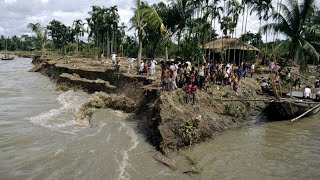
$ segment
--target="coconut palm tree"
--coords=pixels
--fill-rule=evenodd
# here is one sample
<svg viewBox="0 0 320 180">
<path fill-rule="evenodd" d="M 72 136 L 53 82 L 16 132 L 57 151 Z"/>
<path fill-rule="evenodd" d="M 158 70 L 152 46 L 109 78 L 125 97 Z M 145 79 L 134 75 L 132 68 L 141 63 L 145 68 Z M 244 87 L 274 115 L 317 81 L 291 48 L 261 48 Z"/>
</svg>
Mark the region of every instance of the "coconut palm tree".
<svg viewBox="0 0 320 180">
<path fill-rule="evenodd" d="M 117 33 L 116 35 L 118 28 L 119 18 L 120 18 L 118 13 L 118 9 L 117 6 L 114 6 L 110 8 L 110 18 L 112 29 L 111 27 L 112 31 L 112 35 L 111 46 L 111 50 L 116 53 L 117 53 L 117 44 L 116 39 Z"/>
<path fill-rule="evenodd" d="M 290 60 L 298 61 L 300 64 L 300 70 L 304 72 L 307 68 L 307 63 L 306 54 L 314 58 L 318 61 L 320 56 L 314 47 L 305 37 L 313 36 L 318 38 L 319 34 L 317 33 L 308 26 L 307 25 L 307 20 L 312 14 L 314 10 L 314 0 L 304 0 L 300 4 L 298 0 L 292 0 L 287 3 L 287 5 L 281 3 L 280 6 L 282 11 L 278 12 L 274 12 L 273 17 L 275 21 L 271 23 L 264 25 L 260 30 L 265 33 L 268 30 L 272 30 L 276 33 L 280 33 L 287 37 L 287 39 L 279 44 L 276 49 L 286 45 L 289 47 L 289 55 L 284 64 L 279 71 L 280 71 L 287 65 Z"/>
<path fill-rule="evenodd" d="M 221 52 L 223 52 L 225 53 L 222 54 L 226 53 L 224 51 L 224 49 L 223 38 L 225 37 L 227 37 L 228 31 L 231 32 L 233 27 L 233 25 L 232 18 L 228 16 L 224 16 L 221 20 L 221 22 L 220 20 L 221 25 L 220 27 L 224 35 L 224 37 L 223 36 L 222 39 L 222 45 L 221 49 L 222 47 Z M 229 52 L 228 54 L 230 54 L 230 49 Z M 228 57 L 227 59 L 230 60 L 228 59 L 229 57 L 229 55 Z M 225 59 L 224 60 L 226 61 L 226 59 Z M 225 58 L 227 57 L 223 57 Z M 229 41 L 230 43 L 230 40 Z"/>
<path fill-rule="evenodd" d="M 124 54 L 123 49 L 123 45 L 125 41 L 125 29 L 128 27 L 123 23 L 122 22 L 121 26 L 117 27 L 119 28 L 119 37 L 120 45 L 119 47 L 120 51 L 120 55 L 123 56 Z"/>
<path fill-rule="evenodd" d="M 141 9 L 142 3 L 141 5 L 141 0 L 136 0 L 135 3 L 136 5 L 133 20 L 134 25 L 136 28 L 136 34 L 138 42 L 139 49 L 138 53 L 137 62 L 137 73 L 139 73 L 139 63 L 141 62 L 142 54 L 142 28 L 143 30 L 141 14 Z"/>
<path fill-rule="evenodd" d="M 84 22 L 83 24 L 82 20 L 78 19 L 74 21 L 73 24 L 73 29 L 76 34 L 77 48 L 77 55 L 79 51 L 79 37 L 83 37 L 84 35 L 85 30 L 84 29 Z"/>
<path fill-rule="evenodd" d="M 142 20 L 147 27 L 152 28 L 155 30 L 159 30 L 162 36 L 163 41 L 165 46 L 165 61 L 168 61 L 168 46 L 170 41 L 171 33 L 164 24 L 162 19 L 159 15 L 154 7 L 151 7 L 147 6 L 142 8 L 140 13 L 141 13 Z"/>
<path fill-rule="evenodd" d="M 92 16 L 91 17 L 86 19 L 88 23 L 88 28 L 90 28 L 90 32 L 89 33 L 88 38 L 92 38 L 97 42 L 95 42 L 97 46 L 98 50 L 98 55 L 100 55 L 101 48 L 102 50 L 104 46 L 104 40 L 103 40 L 105 36 L 105 31 L 102 31 L 102 28 L 104 24 L 103 21 L 103 12 L 104 12 L 103 8 L 102 8 L 98 6 L 92 6 L 92 10 L 88 13 Z M 102 43 L 102 47 L 101 45 Z"/>
<path fill-rule="evenodd" d="M 47 43 L 47 30 L 38 23 L 34 24 L 35 23 L 29 23 L 28 26 L 28 28 L 32 30 L 36 35 L 36 40 L 38 48 L 41 50 L 41 57 L 43 57 L 45 53 L 45 46 Z"/>
<path fill-rule="evenodd" d="M 223 7 L 219 6 L 218 7 L 218 2 L 219 4 L 220 0 L 212 0 L 212 2 L 209 6 L 209 12 L 211 12 L 211 26 L 210 26 L 211 28 L 213 24 L 213 29 L 215 30 L 216 20 L 217 18 L 219 22 L 221 18 L 221 14 L 223 13 Z M 210 42 L 212 38 L 212 32 L 211 30 L 209 35 L 210 37 Z M 209 58 L 210 60 L 211 51 L 209 54 Z M 214 61 L 214 53 L 213 55 L 213 63 Z M 214 48 L 214 43 L 212 48 L 213 50 Z M 211 47 L 208 48 L 211 49 Z M 211 46 L 211 43 L 210 44 Z"/>
<path fill-rule="evenodd" d="M 249 11 L 251 8 L 253 4 L 254 0 L 242 0 L 242 15 L 243 17 L 242 22 L 242 26 L 241 35 L 245 34 L 247 31 L 247 23 L 248 19 Z M 244 58 L 244 51 L 243 49 L 241 54 L 241 49 L 239 52 L 239 64 L 242 58 L 243 60 Z M 243 46 L 242 48 L 244 48 Z M 242 40 L 241 41 L 242 43 Z"/>
<path fill-rule="evenodd" d="M 254 0 L 253 3 L 252 8 L 250 14 L 250 15 L 254 12 L 256 12 L 259 19 L 259 28 L 261 28 L 262 19 L 263 20 L 268 21 L 269 18 L 271 13 L 274 9 L 272 5 L 272 0 Z M 266 55 L 267 53 L 267 46 L 268 34 L 266 31 Z M 261 49 L 261 44 L 259 41 L 259 49 Z"/>
<path fill-rule="evenodd" d="M 263 6 L 263 10 L 264 14 L 263 13 L 263 18 L 266 22 L 266 24 L 268 24 L 268 20 L 270 19 L 271 14 L 274 10 L 274 7 L 272 5 L 272 0 L 264 0 Z M 268 46 L 267 48 L 268 41 L 268 33 L 267 30 L 265 34 L 266 36 L 266 55 L 268 52 Z"/>
<path fill-rule="evenodd" d="M 185 31 L 188 26 L 188 25 L 190 22 L 191 17 L 193 13 L 193 8 L 191 8 L 191 2 L 188 0 L 171 0 L 171 5 L 172 9 L 178 10 L 177 11 L 175 18 L 176 19 L 178 20 L 177 31 L 177 38 L 178 48 L 180 48 L 180 41 L 182 37 L 182 33 Z"/>
<path fill-rule="evenodd" d="M 241 7 L 240 3 L 236 0 L 231 0 L 227 2 L 228 16 L 231 16 L 232 18 L 232 25 L 230 31 L 231 29 L 231 37 L 235 36 L 236 38 L 236 30 L 235 30 L 237 26 L 240 13 L 241 13 Z M 236 49 L 234 49 L 234 55 L 233 62 L 235 65 L 235 61 L 236 55 L 235 57 L 236 51 Z M 230 54 L 230 45 L 231 41 L 229 41 L 229 56 Z M 227 58 L 230 59 L 230 58 L 231 57 Z"/>
</svg>

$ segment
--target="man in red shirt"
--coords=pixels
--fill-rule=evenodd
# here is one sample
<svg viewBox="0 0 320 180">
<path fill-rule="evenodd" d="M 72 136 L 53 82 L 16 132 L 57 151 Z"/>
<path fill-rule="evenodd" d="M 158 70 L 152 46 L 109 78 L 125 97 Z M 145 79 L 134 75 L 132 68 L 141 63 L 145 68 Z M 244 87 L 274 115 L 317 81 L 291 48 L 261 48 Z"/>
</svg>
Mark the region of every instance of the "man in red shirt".
<svg viewBox="0 0 320 180">
<path fill-rule="evenodd" d="M 188 103 L 192 100 L 193 105 L 195 101 L 195 93 L 197 88 L 194 84 L 193 82 L 188 82 L 186 85 L 185 89 L 186 95 L 186 103 Z"/>
</svg>

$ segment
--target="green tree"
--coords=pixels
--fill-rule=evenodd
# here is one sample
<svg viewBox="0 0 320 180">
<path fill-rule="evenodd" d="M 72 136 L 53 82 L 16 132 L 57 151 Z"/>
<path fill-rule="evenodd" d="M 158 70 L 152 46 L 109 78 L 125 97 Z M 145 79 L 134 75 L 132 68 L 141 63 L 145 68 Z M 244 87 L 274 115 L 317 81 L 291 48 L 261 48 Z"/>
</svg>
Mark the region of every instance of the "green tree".
<svg viewBox="0 0 320 180">
<path fill-rule="evenodd" d="M 73 30 L 76 35 L 76 39 L 77 45 L 76 50 L 77 48 L 77 55 L 79 51 L 79 37 L 83 37 L 85 32 L 84 27 L 84 22 L 83 24 L 82 20 L 78 19 L 74 21 L 73 24 Z"/>
<path fill-rule="evenodd" d="M 306 38 L 312 36 L 319 39 L 319 33 L 308 26 L 307 25 L 307 21 L 314 11 L 314 0 L 305 0 L 300 3 L 296 0 L 288 1 L 288 5 L 280 4 L 282 12 L 275 12 L 273 17 L 276 22 L 264 25 L 261 29 L 262 32 L 266 32 L 268 30 L 272 30 L 277 33 L 278 32 L 286 36 L 287 40 L 280 43 L 276 49 L 282 46 L 289 46 L 289 57 L 279 71 L 280 71 L 288 64 L 289 60 L 294 60 L 300 62 L 300 71 L 305 71 L 307 68 L 307 62 L 306 55 L 311 55 L 317 62 L 319 59 L 319 55 L 315 48 Z"/>
<path fill-rule="evenodd" d="M 223 7 L 218 6 L 218 3 L 221 1 L 219 0 L 212 0 L 212 3 L 208 6 L 209 10 L 210 13 L 211 11 L 211 28 L 213 23 L 213 30 L 215 31 L 216 27 L 215 29 L 216 24 L 216 20 L 217 18 L 219 22 L 221 18 L 221 14 L 223 13 Z M 209 35 L 210 37 L 210 41 L 214 40 L 213 39 L 212 35 L 212 31 L 211 30 Z M 210 57 L 211 53 L 209 53 L 209 59 L 211 59 Z M 213 50 L 214 48 L 214 43 L 212 48 Z M 214 61 L 214 54 L 213 56 L 213 63 Z M 211 49 L 211 47 L 208 48 Z"/>
<path fill-rule="evenodd" d="M 38 23 L 34 24 L 35 23 L 29 23 L 28 26 L 28 28 L 32 30 L 35 33 L 36 37 L 36 47 L 41 50 L 41 57 L 43 57 L 45 53 L 45 46 L 48 40 L 47 39 L 47 30 Z"/>
<path fill-rule="evenodd" d="M 236 38 L 236 28 L 238 24 L 239 15 L 240 15 L 242 9 L 240 3 L 236 0 L 231 0 L 227 2 L 227 6 L 228 16 L 231 16 L 232 21 L 230 31 L 231 37 L 235 36 Z M 233 62 L 235 65 L 236 57 L 236 49 L 234 49 L 234 53 Z M 231 41 L 229 41 L 229 50 L 228 59 L 230 59 L 230 45 Z"/>
<path fill-rule="evenodd" d="M 268 20 L 270 17 L 270 15 L 274 8 L 273 8 L 272 4 L 272 0 L 254 0 L 252 8 L 250 14 L 253 14 L 251 13 L 256 12 L 259 19 L 259 28 L 261 28 L 262 19 L 263 20 L 269 21 Z M 266 44 L 267 46 L 268 33 L 267 31 L 266 34 Z M 259 45 L 259 49 L 261 49 L 261 42 Z M 266 46 L 266 50 L 267 52 L 267 48 Z M 261 33 L 260 30 L 259 33 Z"/>
<path fill-rule="evenodd" d="M 54 47 L 59 50 L 60 53 L 66 53 L 66 47 L 68 44 L 69 43 L 74 42 L 74 39 L 75 33 L 71 28 L 66 26 L 62 23 L 61 22 L 56 20 L 52 20 L 47 27 L 49 35 L 51 36 Z"/>
</svg>

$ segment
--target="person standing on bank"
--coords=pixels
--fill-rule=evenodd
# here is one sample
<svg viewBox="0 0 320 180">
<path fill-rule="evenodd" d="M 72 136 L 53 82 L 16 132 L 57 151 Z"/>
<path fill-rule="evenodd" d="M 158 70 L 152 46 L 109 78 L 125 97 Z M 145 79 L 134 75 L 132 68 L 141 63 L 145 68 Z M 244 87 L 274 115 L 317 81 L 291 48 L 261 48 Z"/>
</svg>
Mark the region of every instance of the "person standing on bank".
<svg viewBox="0 0 320 180">
<path fill-rule="evenodd" d="M 113 52 L 111 55 L 112 60 L 112 64 L 116 64 L 116 61 L 117 55 Z"/>
<path fill-rule="evenodd" d="M 306 86 L 304 89 L 303 96 L 305 98 L 311 98 L 311 90 L 310 86 Z"/>
<path fill-rule="evenodd" d="M 152 77 L 155 73 L 155 69 L 157 62 L 155 59 L 151 59 L 150 64 L 150 74 Z"/>
<path fill-rule="evenodd" d="M 255 69 L 255 62 L 252 62 L 250 69 L 251 75 L 251 79 L 253 77 Z"/>
<path fill-rule="evenodd" d="M 130 58 L 130 56 L 127 61 L 128 61 L 128 68 L 127 73 L 130 73 L 130 71 L 133 67 L 133 64 L 134 58 Z"/>
</svg>

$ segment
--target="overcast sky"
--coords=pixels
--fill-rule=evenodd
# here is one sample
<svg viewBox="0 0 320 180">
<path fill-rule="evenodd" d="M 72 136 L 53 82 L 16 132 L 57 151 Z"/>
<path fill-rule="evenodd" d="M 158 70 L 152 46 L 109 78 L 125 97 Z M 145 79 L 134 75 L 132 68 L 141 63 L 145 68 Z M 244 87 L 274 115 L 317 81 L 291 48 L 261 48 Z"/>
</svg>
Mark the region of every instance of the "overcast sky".
<svg viewBox="0 0 320 180">
<path fill-rule="evenodd" d="M 120 19 L 126 26 L 130 26 L 129 21 L 133 14 L 134 0 L 0 0 L 0 35 L 10 36 L 15 35 L 30 34 L 31 32 L 27 27 L 29 22 L 36 23 L 38 22 L 45 26 L 53 19 L 59 20 L 70 27 L 75 19 L 84 19 L 87 17 L 92 5 L 97 5 L 109 7 L 112 6 L 117 5 L 119 10 Z M 249 18 L 248 22 L 248 26 L 247 30 L 253 32 L 257 32 L 259 28 L 259 21 L 257 17 L 253 15 Z M 241 27 L 242 19 L 240 16 L 239 21 L 237 29 L 239 35 L 241 31 Z M 158 0 L 145 0 L 150 4 L 160 2 L 162 2 Z M 320 0 L 315 0 L 318 5 L 320 4 Z M 215 29 L 220 29 L 218 24 Z M 273 0 L 275 4 L 277 0 Z"/>
</svg>

